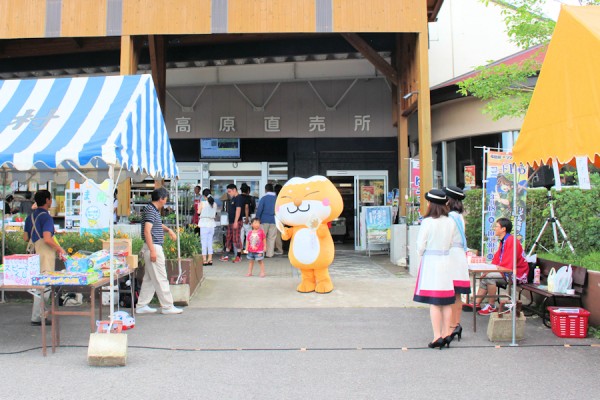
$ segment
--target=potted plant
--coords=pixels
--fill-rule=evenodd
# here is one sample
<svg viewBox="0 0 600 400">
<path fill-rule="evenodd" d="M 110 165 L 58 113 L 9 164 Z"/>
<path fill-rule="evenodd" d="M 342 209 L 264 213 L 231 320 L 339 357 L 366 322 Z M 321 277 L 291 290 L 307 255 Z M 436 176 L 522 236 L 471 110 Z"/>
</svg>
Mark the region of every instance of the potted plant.
<svg viewBox="0 0 600 400">
<path fill-rule="evenodd" d="M 136 212 L 132 212 L 129 216 L 128 219 L 131 224 L 141 223 L 142 219 L 142 215 L 141 214 Z"/>
</svg>

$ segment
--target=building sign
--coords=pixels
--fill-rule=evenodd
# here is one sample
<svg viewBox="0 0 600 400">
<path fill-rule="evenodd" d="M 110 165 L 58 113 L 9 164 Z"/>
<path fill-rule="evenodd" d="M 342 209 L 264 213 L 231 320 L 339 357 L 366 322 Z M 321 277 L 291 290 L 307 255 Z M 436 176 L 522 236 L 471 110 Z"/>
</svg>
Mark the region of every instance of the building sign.
<svg viewBox="0 0 600 400">
<path fill-rule="evenodd" d="M 280 132 L 280 117 L 270 116 L 268 117 L 264 117 L 264 128 L 265 132 Z"/>
<path fill-rule="evenodd" d="M 175 118 L 176 124 L 176 132 L 189 133 L 191 133 L 191 127 L 190 122 L 191 118 L 187 117 L 177 117 L 179 118 Z"/>
<path fill-rule="evenodd" d="M 354 118 L 354 132 L 358 131 L 367 132 L 370 130 L 370 120 L 371 116 L 369 115 L 355 115 Z"/>
<path fill-rule="evenodd" d="M 233 116 L 228 116 L 224 117 L 220 117 L 219 132 L 235 132 L 235 117 Z"/>
<path fill-rule="evenodd" d="M 325 117 L 317 116 L 313 116 L 309 117 L 309 132 L 314 132 L 316 131 L 321 132 L 325 132 L 326 130 Z"/>
</svg>

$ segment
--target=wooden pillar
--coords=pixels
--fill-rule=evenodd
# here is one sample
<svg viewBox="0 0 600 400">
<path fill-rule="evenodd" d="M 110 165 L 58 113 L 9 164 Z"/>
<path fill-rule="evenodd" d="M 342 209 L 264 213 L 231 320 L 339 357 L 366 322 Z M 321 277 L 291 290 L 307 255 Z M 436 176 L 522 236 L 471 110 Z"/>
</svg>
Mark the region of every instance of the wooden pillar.
<svg viewBox="0 0 600 400">
<path fill-rule="evenodd" d="M 429 83 L 428 50 L 428 37 L 426 17 L 424 15 L 423 20 L 424 27 L 421 32 L 417 34 L 416 55 L 416 63 L 418 95 L 418 133 L 420 164 L 420 183 L 421 193 L 420 197 L 421 211 L 421 215 L 426 212 L 426 204 L 425 193 L 431 189 L 433 184 L 432 153 L 431 128 L 431 113 Z"/>
<path fill-rule="evenodd" d="M 117 188 L 118 192 L 117 196 L 118 204 L 117 214 L 120 216 L 129 216 L 131 212 L 130 208 L 131 190 L 131 179 L 126 179 L 118 185 Z"/>
<path fill-rule="evenodd" d="M 166 101 L 166 52 L 164 36 L 160 35 L 148 35 L 148 41 L 152 75 L 159 102 L 163 115 L 166 115 L 165 103 Z"/>
<path fill-rule="evenodd" d="M 121 43 L 120 66 L 120 75 L 132 75 L 137 74 L 140 45 L 139 40 L 132 36 L 121 36 Z M 127 179 L 117 186 L 118 193 L 118 208 L 117 212 L 119 216 L 129 216 L 131 213 L 130 205 L 131 195 L 131 179 Z"/>
<path fill-rule="evenodd" d="M 120 69 L 120 75 L 133 75 L 137 73 L 138 59 L 139 49 L 136 42 L 135 38 L 131 36 L 122 36 L 121 39 Z"/>
<path fill-rule="evenodd" d="M 399 194 L 400 198 L 399 208 L 399 215 L 406 216 L 406 196 L 409 192 L 409 175 L 408 160 L 409 156 L 408 135 L 408 116 L 403 115 L 403 103 L 402 101 L 403 93 L 406 89 L 403 83 L 403 79 L 398 79 L 398 85 L 394 85 L 392 97 L 394 101 L 394 120 L 396 123 L 397 129 L 398 149 L 397 153 L 398 163 Z M 406 46 L 402 45 L 405 35 L 400 33 L 396 35 L 396 42 L 395 55 L 393 58 L 398 78 L 406 74 L 401 74 L 402 70 L 408 71 L 407 59 L 405 50 Z"/>
</svg>

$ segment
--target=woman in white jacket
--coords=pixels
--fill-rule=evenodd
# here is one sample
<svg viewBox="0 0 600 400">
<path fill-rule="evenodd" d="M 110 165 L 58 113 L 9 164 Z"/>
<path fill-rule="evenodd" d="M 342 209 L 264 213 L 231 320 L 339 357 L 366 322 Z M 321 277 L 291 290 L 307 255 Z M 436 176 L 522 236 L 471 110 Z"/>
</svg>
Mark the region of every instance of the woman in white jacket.
<svg viewBox="0 0 600 400">
<path fill-rule="evenodd" d="M 433 332 L 433 341 L 427 345 L 431 348 L 441 348 L 449 345 L 452 340 L 452 331 L 451 326 L 452 310 L 451 306 L 455 301 L 455 295 L 453 279 L 450 267 L 449 253 L 454 235 L 457 228 L 455 222 L 448 217 L 447 196 L 442 190 L 432 189 L 425 196 L 429 203 L 427 212 L 420 228 L 417 240 L 417 250 L 421 258 L 418 276 L 413 301 L 430 304 L 430 315 Z"/>
</svg>

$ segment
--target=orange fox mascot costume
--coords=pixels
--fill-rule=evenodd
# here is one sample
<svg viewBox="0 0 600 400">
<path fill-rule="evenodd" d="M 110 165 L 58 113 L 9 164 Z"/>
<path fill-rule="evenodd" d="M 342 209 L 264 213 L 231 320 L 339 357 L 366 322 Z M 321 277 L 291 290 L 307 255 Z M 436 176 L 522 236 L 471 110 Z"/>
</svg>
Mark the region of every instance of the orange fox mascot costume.
<svg viewBox="0 0 600 400">
<path fill-rule="evenodd" d="M 302 281 L 297 288 L 298 292 L 306 293 L 315 291 L 319 293 L 328 293 L 332 291 L 333 287 L 328 270 L 334 258 L 334 244 L 327 223 L 339 217 L 343 209 L 343 202 L 340 194 L 332 182 L 325 177 L 316 175 L 307 179 L 295 177 L 289 180 L 282 188 L 276 200 L 275 212 L 277 228 L 281 231 L 283 240 L 291 240 L 288 256 L 292 265 L 300 270 L 302 275 Z M 286 225 L 292 228 L 284 227 Z"/>
</svg>

